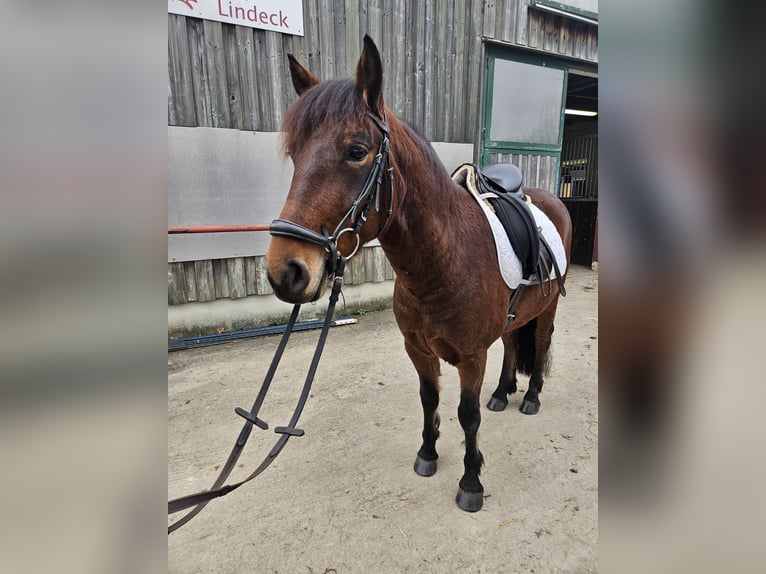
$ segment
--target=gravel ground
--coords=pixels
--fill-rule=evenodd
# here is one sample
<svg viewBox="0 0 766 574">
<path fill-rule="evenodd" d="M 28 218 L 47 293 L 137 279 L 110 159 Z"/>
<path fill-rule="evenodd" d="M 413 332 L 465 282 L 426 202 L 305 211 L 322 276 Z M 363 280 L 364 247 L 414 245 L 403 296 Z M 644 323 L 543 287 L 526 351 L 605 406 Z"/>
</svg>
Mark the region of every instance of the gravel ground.
<svg viewBox="0 0 766 574">
<path fill-rule="evenodd" d="M 598 323 L 598 274 L 584 267 L 572 267 L 567 284 L 568 296 L 560 302 L 553 343 L 553 368 L 545 383 L 540 414 L 526 417 L 517 410 L 527 383 L 523 375 L 507 410 L 498 414 L 483 408 L 479 443 L 486 459 L 481 478 L 486 491 L 483 510 L 473 514 L 462 512 L 453 501 L 462 472 L 463 434 L 457 419 L 459 384 L 456 368 L 443 364 L 439 471 L 433 477 L 421 478 L 411 470 L 420 441 L 422 420 L 417 379 L 390 310 L 363 314 L 355 325 L 332 328 L 310 397 L 299 425 L 307 436 L 291 439 L 276 462 L 259 478 L 226 497 L 214 501 L 195 519 L 168 537 L 168 563 L 170 573 L 231 572 L 315 574 L 433 572 L 597 572 L 598 409 L 597 405 Z M 209 487 L 241 427 L 241 419 L 232 412 L 235 406 L 250 408 L 276 347 L 279 337 L 269 337 L 168 354 L 168 496 L 173 498 Z M 294 333 L 261 414 L 271 428 L 288 423 L 318 337 L 318 331 Z M 229 483 L 245 477 L 271 448 L 276 435 L 256 430 Z M 502 359 L 502 342 L 491 346 L 482 400 L 485 405 L 497 383 Z"/>
</svg>

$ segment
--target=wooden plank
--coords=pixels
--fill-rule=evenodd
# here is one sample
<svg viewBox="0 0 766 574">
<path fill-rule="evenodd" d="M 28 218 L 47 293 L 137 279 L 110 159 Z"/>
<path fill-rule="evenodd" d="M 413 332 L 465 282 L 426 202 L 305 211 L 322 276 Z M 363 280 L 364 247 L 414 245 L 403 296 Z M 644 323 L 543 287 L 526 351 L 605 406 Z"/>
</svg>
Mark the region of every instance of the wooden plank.
<svg viewBox="0 0 766 574">
<path fill-rule="evenodd" d="M 542 15 L 539 11 L 534 11 L 529 14 L 529 21 L 528 25 L 529 29 L 528 45 L 529 47 L 538 49 L 542 46 L 543 40 L 541 36 L 544 32 L 543 27 L 540 22 Z"/>
<path fill-rule="evenodd" d="M 368 10 L 368 2 L 360 2 L 358 14 L 359 14 L 359 30 L 362 37 L 369 33 Z"/>
<path fill-rule="evenodd" d="M 466 125 L 461 142 L 468 143 L 478 141 L 478 129 L 481 124 L 480 94 L 481 88 L 481 73 L 483 64 L 481 36 L 482 20 L 482 0 L 471 0 L 471 31 L 468 41 L 469 56 L 468 60 L 467 97 L 465 113 L 466 117 Z"/>
<path fill-rule="evenodd" d="M 385 262 L 385 276 L 386 280 L 394 280 L 395 278 L 395 273 L 390 263 L 386 257 Z"/>
<path fill-rule="evenodd" d="M 229 298 L 229 287 L 228 276 L 225 259 L 212 260 L 213 268 L 213 273 L 215 292 L 215 299 Z"/>
<path fill-rule="evenodd" d="M 286 102 L 283 98 L 282 87 L 286 84 L 291 84 L 291 80 L 286 77 L 286 58 L 282 50 L 281 34 L 268 30 L 265 34 L 265 50 L 264 55 L 267 60 L 268 76 L 268 82 L 270 86 L 269 121 L 268 128 L 264 125 L 262 129 L 270 131 L 279 131 L 286 106 Z"/>
<path fill-rule="evenodd" d="M 188 41 L 191 66 L 191 80 L 195 98 L 196 126 L 207 127 L 212 126 L 211 109 L 211 92 L 207 67 L 207 62 L 204 33 L 204 21 L 196 18 L 190 18 L 187 23 Z"/>
<path fill-rule="evenodd" d="M 198 300 L 196 278 L 194 263 L 195 262 L 189 261 L 184 263 L 184 268 L 185 290 L 187 302 L 193 302 Z"/>
<path fill-rule="evenodd" d="M 259 94 L 256 84 L 256 70 L 253 40 L 253 29 L 236 25 L 235 30 L 239 81 L 242 97 L 241 105 L 242 129 L 247 130 L 255 130 L 260 127 L 258 102 Z M 261 88 L 267 89 L 265 85 Z"/>
<path fill-rule="evenodd" d="M 561 19 L 559 29 L 558 51 L 560 54 L 567 55 L 571 54 L 570 27 L 570 19 Z"/>
<path fill-rule="evenodd" d="M 555 24 L 557 16 L 545 13 L 543 17 L 543 24 L 545 32 L 543 42 L 543 49 L 548 52 L 554 52 L 554 41 L 553 43 L 555 28 Z"/>
<path fill-rule="evenodd" d="M 354 74 L 356 65 L 361 49 L 361 43 L 362 35 L 360 32 L 360 3 L 353 0 L 345 0 L 343 9 L 345 17 L 345 61 L 346 75 L 350 76 Z"/>
<path fill-rule="evenodd" d="M 174 126 L 178 125 L 175 107 L 172 77 L 172 58 L 170 52 L 170 42 L 168 45 L 168 126 Z"/>
<path fill-rule="evenodd" d="M 211 301 L 215 300 L 215 291 L 212 260 L 205 260 L 203 261 L 195 261 L 194 263 L 197 292 L 198 301 Z"/>
<path fill-rule="evenodd" d="M 455 0 L 446 0 L 446 7 L 444 11 L 446 22 L 445 27 L 444 52 L 445 56 L 444 63 L 444 75 L 441 84 L 443 91 L 443 97 L 439 98 L 443 101 L 442 122 L 442 141 L 448 142 L 452 141 L 453 109 L 453 100 L 456 96 L 454 89 L 453 80 L 455 56 L 454 47 L 456 40 L 454 31 L 455 19 Z"/>
<path fill-rule="evenodd" d="M 415 56 L 412 29 L 413 25 L 414 13 L 412 3 L 408 3 L 404 10 L 404 34 L 403 38 L 404 50 L 404 90 L 402 94 L 403 105 L 402 112 L 400 117 L 407 121 L 412 122 L 414 118 L 414 99 L 415 89 L 414 66 Z"/>
<path fill-rule="evenodd" d="M 413 116 L 412 120 L 418 131 L 422 133 L 425 131 L 424 111 L 425 101 L 425 64 L 424 60 L 425 46 L 425 10 L 426 0 L 413 0 L 414 7 L 412 35 L 413 48 Z"/>
<path fill-rule="evenodd" d="M 185 287 L 184 266 L 182 262 L 173 262 L 168 264 L 168 305 L 175 305 L 187 303 Z"/>
<path fill-rule="evenodd" d="M 255 116 L 252 129 L 262 131 L 274 131 L 272 124 L 273 113 L 271 95 L 272 89 L 282 89 L 278 86 L 273 86 L 268 77 L 269 72 L 266 54 L 266 35 L 270 33 L 264 30 L 255 29 L 251 31 L 252 43 L 252 64 L 248 64 L 253 67 L 252 80 L 257 104 L 254 112 Z"/>
<path fill-rule="evenodd" d="M 574 35 L 573 56 L 577 58 L 582 58 L 584 54 L 584 39 L 585 34 L 584 30 L 585 24 L 580 22 L 572 22 L 572 24 Z"/>
<path fill-rule="evenodd" d="M 381 50 L 381 54 L 384 72 L 384 80 L 383 84 L 384 92 L 384 97 L 386 104 L 390 106 L 395 94 L 391 91 L 393 72 L 392 56 L 393 46 L 397 43 L 397 39 L 393 35 L 393 30 L 394 24 L 392 18 L 392 10 L 393 12 L 392 0 L 381 0 L 381 37 L 378 45 Z"/>
<path fill-rule="evenodd" d="M 504 3 L 504 9 L 502 13 L 502 19 L 501 23 L 502 27 L 499 35 L 501 40 L 505 42 L 514 42 L 515 38 L 516 16 L 519 2 L 515 0 L 506 0 Z"/>
<path fill-rule="evenodd" d="M 353 76 L 353 68 L 349 68 L 347 64 L 346 42 L 347 32 L 347 27 L 346 4 L 345 0 L 332 0 L 333 21 L 332 19 L 334 43 L 334 67 L 333 76 L 339 78 L 344 77 Z"/>
<path fill-rule="evenodd" d="M 318 0 L 319 10 L 319 41 L 320 63 L 320 79 L 325 80 L 335 78 L 334 49 L 334 30 L 333 23 L 334 19 L 333 8 L 333 0 Z"/>
<path fill-rule="evenodd" d="M 226 72 L 227 100 L 229 104 L 230 114 L 230 128 L 243 129 L 244 123 L 243 112 L 243 97 L 240 82 L 238 49 L 237 44 L 237 27 L 229 24 L 222 24 L 222 31 L 224 50 L 224 56 Z"/>
<path fill-rule="evenodd" d="M 374 264 L 373 251 L 374 247 L 367 246 L 363 248 L 361 257 L 363 258 L 364 262 L 364 282 L 371 282 L 373 279 L 373 274 Z"/>
<path fill-rule="evenodd" d="M 484 13 L 482 33 L 484 37 L 492 39 L 496 38 L 496 24 L 497 14 L 496 3 L 499 2 L 502 4 L 502 0 L 489 0 L 484 3 Z"/>
<path fill-rule="evenodd" d="M 425 7 L 424 41 L 423 60 L 424 67 L 423 76 L 423 135 L 430 141 L 434 140 L 434 101 L 437 96 L 436 92 L 435 77 L 435 10 L 433 2 L 427 0 Z"/>
<path fill-rule="evenodd" d="M 391 86 L 391 98 L 388 103 L 398 117 L 404 117 L 405 111 L 405 97 L 406 49 L 406 0 L 392 0 L 392 34 L 393 40 L 391 44 L 391 64 L 389 68 L 389 82 Z"/>
<path fill-rule="evenodd" d="M 436 10 L 435 17 L 435 25 L 433 47 L 434 54 L 432 59 L 434 71 L 433 86 L 433 98 L 432 141 L 445 141 L 444 128 L 445 88 L 446 56 L 445 45 L 446 41 L 447 15 L 447 11 L 440 7 Z"/>
<path fill-rule="evenodd" d="M 304 2 L 304 52 L 299 60 L 321 79 L 320 70 L 318 49 L 319 43 L 318 44 L 319 26 L 318 7 L 316 2 Z M 299 57 L 295 53 L 292 55 Z"/>
<path fill-rule="evenodd" d="M 210 104 L 211 126 L 215 127 L 228 128 L 232 127 L 227 94 L 226 71 L 222 26 L 220 22 L 204 20 L 204 31 L 206 51 L 205 55 L 207 63 L 206 68 L 209 79 L 209 84 L 211 93 Z"/>
<path fill-rule="evenodd" d="M 281 86 L 281 95 L 283 103 L 283 107 L 280 118 L 283 118 L 286 110 L 297 98 L 290 78 L 287 54 L 291 54 L 296 58 L 304 65 L 308 65 L 308 60 L 305 47 L 306 43 L 306 37 L 297 36 L 286 34 L 280 34 L 282 42 L 282 61 L 277 63 L 281 67 L 283 79 Z M 309 27 L 304 25 L 304 33 L 308 32 Z"/>
<path fill-rule="evenodd" d="M 357 285 L 365 282 L 365 259 L 362 254 L 358 254 L 352 258 L 349 263 L 351 268 L 351 284 Z"/>
<path fill-rule="evenodd" d="M 169 55 L 171 62 L 171 84 L 175 105 L 176 125 L 183 126 L 196 126 L 196 119 L 194 96 L 191 75 L 191 68 L 188 44 L 188 37 L 185 17 L 172 14 L 168 14 L 168 31 Z"/>
<path fill-rule="evenodd" d="M 367 32 L 375 42 L 379 49 L 380 50 L 383 41 L 382 34 L 382 13 L 381 0 L 369 0 L 367 3 Z"/>
<path fill-rule="evenodd" d="M 593 61 L 598 61 L 598 28 L 595 26 L 589 26 L 588 31 L 589 29 L 588 37 L 586 55 L 586 59 Z"/>
<path fill-rule="evenodd" d="M 256 287 L 256 293 L 259 295 L 266 295 L 274 293 L 268 280 L 267 271 L 267 264 L 265 256 L 256 256 L 255 261 L 256 277 L 255 281 Z"/>
<path fill-rule="evenodd" d="M 524 1 L 516 1 L 515 26 L 515 43 L 517 44 L 526 46 L 527 44 L 528 6 L 528 3 Z"/>
<path fill-rule="evenodd" d="M 247 296 L 245 277 L 245 271 L 244 258 L 240 257 L 226 259 L 226 263 L 229 287 L 229 294 L 230 298 L 235 299 L 242 298 Z"/>
<path fill-rule="evenodd" d="M 246 293 L 248 296 L 257 294 L 256 281 L 256 262 L 254 256 L 244 258 L 245 274 L 245 283 Z"/>
<path fill-rule="evenodd" d="M 455 55 L 452 67 L 453 72 L 451 89 L 453 93 L 452 104 L 452 127 L 449 142 L 459 142 L 463 134 L 465 124 L 463 110 L 463 91 L 465 87 L 465 37 L 467 32 L 465 24 L 465 0 L 455 0 L 454 15 L 455 22 L 453 51 Z"/>
<path fill-rule="evenodd" d="M 386 264 L 387 260 L 381 246 L 372 247 L 373 264 L 372 265 L 373 271 L 372 282 L 383 282 L 386 278 Z"/>
</svg>

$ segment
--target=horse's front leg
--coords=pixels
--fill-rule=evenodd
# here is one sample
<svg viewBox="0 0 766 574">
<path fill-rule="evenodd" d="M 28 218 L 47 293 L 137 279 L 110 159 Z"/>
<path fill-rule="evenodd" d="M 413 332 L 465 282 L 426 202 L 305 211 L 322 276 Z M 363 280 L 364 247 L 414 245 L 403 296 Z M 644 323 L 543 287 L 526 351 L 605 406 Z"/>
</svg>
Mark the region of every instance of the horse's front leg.
<svg viewBox="0 0 766 574">
<path fill-rule="evenodd" d="M 423 419 L 422 444 L 417 454 L 414 469 L 416 473 L 422 476 L 431 476 L 436 473 L 438 455 L 435 447 L 439 434 L 440 417 L 438 413 L 439 397 L 439 386 L 440 366 L 438 357 L 419 348 L 415 343 L 405 338 L 405 348 L 418 374 L 420 382 L 420 395 L 423 412 Z"/>
<path fill-rule="evenodd" d="M 462 362 L 457 366 L 460 375 L 461 395 L 458 411 L 458 417 L 465 434 L 464 474 L 459 483 L 459 489 L 456 499 L 458 506 L 462 509 L 469 512 L 476 512 L 482 508 L 484 490 L 479 478 L 480 471 L 483 464 L 483 456 L 478 447 L 477 436 L 481 420 L 479 398 L 481 387 L 485 372 L 487 354 L 485 350 L 478 353 L 473 357 Z"/>
</svg>

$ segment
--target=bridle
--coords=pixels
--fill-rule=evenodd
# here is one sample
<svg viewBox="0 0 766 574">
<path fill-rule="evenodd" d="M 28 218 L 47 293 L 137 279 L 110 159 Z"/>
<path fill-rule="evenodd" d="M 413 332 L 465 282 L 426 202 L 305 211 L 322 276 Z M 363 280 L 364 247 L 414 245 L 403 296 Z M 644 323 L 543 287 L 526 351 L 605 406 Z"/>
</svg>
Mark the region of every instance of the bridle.
<svg viewBox="0 0 766 574">
<path fill-rule="evenodd" d="M 368 115 L 384 135 L 364 185 L 351 207 L 341 219 L 331 235 L 325 223 L 321 224 L 320 233 L 288 220 L 274 219 L 268 229 L 272 236 L 281 236 L 305 241 L 324 247 L 328 255 L 327 276 L 332 277 L 336 272 L 340 257 L 349 259 L 356 253 L 360 245 L 359 233 L 374 203 L 376 212 L 380 213 L 380 191 L 384 170 L 388 173 L 388 206 L 383 220 L 375 236 L 379 237 L 392 215 L 394 195 L 393 180 L 389 156 L 390 132 L 384 111 L 382 120 L 369 112 Z M 347 255 L 340 254 L 338 250 L 338 242 L 345 233 L 349 233 L 357 240 L 353 250 Z"/>
<path fill-rule="evenodd" d="M 290 438 L 303 436 L 304 432 L 297 424 L 308 397 L 323 349 L 342 285 L 346 260 L 354 255 L 360 246 L 359 233 L 373 205 L 380 213 L 380 195 L 384 166 L 388 174 L 389 203 L 384 219 L 377 232 L 376 237 L 382 233 L 391 217 L 393 208 L 393 187 L 392 170 L 389 159 L 389 131 L 384 113 L 383 120 L 369 114 L 384 136 L 364 186 L 349 210 L 340 221 L 332 235 L 328 231 L 326 225 L 321 225 L 321 234 L 288 220 L 276 219 L 271 223 L 270 232 L 272 236 L 283 236 L 310 242 L 324 247 L 329 255 L 327 271 L 329 277 L 334 277 L 329 303 L 319 339 L 300 395 L 291 419 L 286 426 L 278 426 L 273 429 L 279 436 L 273 447 L 256 469 L 243 480 L 230 484 L 224 484 L 236 465 L 254 426 L 267 430 L 270 426 L 257 416 L 261 408 L 299 313 L 300 304 L 295 305 L 281 340 L 251 410 L 236 407 L 235 412 L 245 420 L 244 424 L 228 457 L 213 485 L 207 490 L 168 501 L 168 515 L 191 508 L 186 514 L 167 527 L 169 534 L 186 524 L 204 508 L 210 500 L 223 496 L 254 479 L 273 463 Z M 347 255 L 339 254 L 337 245 L 339 238 L 345 233 L 351 233 L 356 239 L 356 244 L 352 252 Z"/>
</svg>

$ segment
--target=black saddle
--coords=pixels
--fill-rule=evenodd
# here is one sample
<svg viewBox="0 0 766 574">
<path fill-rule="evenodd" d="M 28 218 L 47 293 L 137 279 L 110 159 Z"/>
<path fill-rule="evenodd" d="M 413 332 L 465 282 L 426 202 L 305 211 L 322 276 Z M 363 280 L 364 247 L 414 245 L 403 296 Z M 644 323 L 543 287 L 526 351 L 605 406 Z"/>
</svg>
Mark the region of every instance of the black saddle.
<svg viewBox="0 0 766 574">
<path fill-rule="evenodd" d="M 536 272 L 540 255 L 540 234 L 532 213 L 525 200 L 525 196 L 521 188 L 522 174 L 518 167 L 512 164 L 491 164 L 476 170 L 480 194 L 491 193 L 495 196 L 487 198 L 504 227 L 514 250 L 521 261 L 523 279 L 528 280 Z"/>
<path fill-rule="evenodd" d="M 522 174 L 519 168 L 513 164 L 505 163 L 498 163 L 496 164 L 490 164 L 477 171 L 478 177 L 481 186 L 494 188 L 497 192 L 511 194 L 523 200 L 524 194 L 521 189 L 522 179 Z"/>
<path fill-rule="evenodd" d="M 489 193 L 494 194 L 487 199 L 494 209 L 506 232 L 513 248 L 522 263 L 523 280 L 530 280 L 536 273 L 541 285 L 550 279 L 553 270 L 555 272 L 562 296 L 566 294 L 553 252 L 540 232 L 522 189 L 522 174 L 518 167 L 507 163 L 503 164 L 497 163 L 476 169 L 478 186 L 481 194 Z"/>
</svg>

